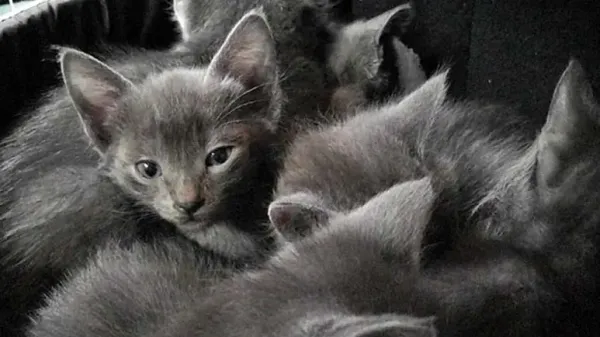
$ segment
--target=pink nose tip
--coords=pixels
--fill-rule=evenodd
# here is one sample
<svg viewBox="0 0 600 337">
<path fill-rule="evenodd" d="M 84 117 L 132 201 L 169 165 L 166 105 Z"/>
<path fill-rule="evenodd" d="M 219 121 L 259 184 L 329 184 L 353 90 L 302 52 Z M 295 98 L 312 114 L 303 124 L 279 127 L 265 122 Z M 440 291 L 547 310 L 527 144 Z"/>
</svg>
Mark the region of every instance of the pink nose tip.
<svg viewBox="0 0 600 337">
<path fill-rule="evenodd" d="M 187 184 L 180 189 L 176 195 L 174 202 L 174 207 L 180 212 L 189 214 L 194 212 L 203 206 L 204 202 L 203 198 L 201 198 L 194 184 Z"/>
<path fill-rule="evenodd" d="M 180 212 L 186 214 L 192 214 L 204 205 L 204 200 L 197 200 L 199 201 L 181 203 L 179 202 L 174 203 L 174 208 L 178 210 Z"/>
</svg>

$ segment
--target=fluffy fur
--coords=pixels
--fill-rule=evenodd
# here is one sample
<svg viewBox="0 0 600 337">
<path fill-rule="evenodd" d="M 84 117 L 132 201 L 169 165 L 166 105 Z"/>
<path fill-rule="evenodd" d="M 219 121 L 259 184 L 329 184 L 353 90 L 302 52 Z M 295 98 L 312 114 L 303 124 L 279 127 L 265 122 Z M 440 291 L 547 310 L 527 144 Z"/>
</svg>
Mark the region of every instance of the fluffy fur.
<svg viewBox="0 0 600 337">
<path fill-rule="evenodd" d="M 347 113 L 351 110 L 375 102 L 382 102 L 393 96 L 400 96 L 408 94 L 421 85 L 427 79 L 421 67 L 419 57 L 401 42 L 398 34 L 394 34 L 392 27 L 402 27 L 404 31 L 412 22 L 414 15 L 414 10 L 409 2 L 387 11 L 368 20 L 358 20 L 345 25 L 331 24 L 334 36 L 328 55 L 328 64 L 340 83 L 340 87 L 334 92 L 332 100 L 332 109 Z"/>
<path fill-rule="evenodd" d="M 108 239 L 116 236 L 128 241 L 146 235 L 173 234 L 173 223 L 180 232 L 203 246 L 233 259 L 260 259 L 277 243 L 269 228 L 265 210 L 272 191 L 280 144 L 277 133 L 282 101 L 276 63 L 275 43 L 263 13 L 256 10 L 247 13 L 233 28 L 209 64 L 198 63 L 194 55 L 128 50 L 105 61 L 72 49 L 62 49 L 60 58 L 65 86 L 54 90 L 42 105 L 27 116 L 1 144 L 0 206 L 2 286 L 3 321 L 22 324 L 23 315 L 65 271 L 80 264 Z M 155 176 L 147 176 L 148 162 L 154 165 Z"/>
<path fill-rule="evenodd" d="M 594 163 L 600 149 L 597 134 L 600 123 L 600 108 L 593 96 L 591 87 L 580 64 L 572 60 L 555 88 L 546 123 L 535 140 L 526 124 L 516 124 L 516 119 L 494 124 L 494 110 L 442 101 L 445 78 L 436 76 L 396 107 L 411 107 L 397 123 L 410 126 L 403 139 L 415 139 L 415 157 L 432 174 L 440 193 L 427 231 L 447 233 L 441 245 L 429 238 L 426 251 L 441 247 L 443 254 L 428 258 L 416 294 L 416 314 L 449 315 L 437 325 L 441 335 L 456 336 L 481 334 L 485 336 L 593 336 L 599 334 L 597 292 L 600 224 L 597 203 L 600 172 Z M 349 202 L 323 188 L 324 181 L 338 189 L 360 184 L 351 180 L 336 180 L 334 175 L 322 180 L 306 171 L 297 170 L 287 177 L 311 177 L 311 184 L 298 185 L 297 191 L 274 202 L 269 213 L 276 224 L 315 227 L 328 223 L 346 210 L 329 206 Z M 353 203 L 367 195 L 348 192 L 345 196 Z M 427 122 L 418 127 L 420 113 L 428 117 Z M 305 168 L 315 162 L 304 158 Z M 418 107 L 431 109 L 432 115 Z M 362 164 L 372 157 L 363 156 Z M 487 119 L 488 123 L 472 128 Z"/>
<path fill-rule="evenodd" d="M 340 6 L 330 5 L 329 1 L 313 0 L 290 1 L 274 0 L 237 0 L 224 2 L 219 0 L 176 0 L 173 5 L 173 18 L 180 29 L 182 40 L 173 47 L 176 52 L 197 51 L 204 53 L 215 53 L 227 32 L 244 13 L 253 8 L 261 7 L 267 17 L 272 28 L 278 53 L 278 65 L 281 70 L 281 83 L 285 100 L 283 109 L 284 113 L 280 126 L 290 140 L 299 129 L 326 118 L 332 91 L 337 84 L 326 65 L 326 47 L 332 38 L 331 33 L 327 30 L 326 23 L 343 13 Z"/>
<path fill-rule="evenodd" d="M 208 294 L 207 288 L 218 280 L 226 278 L 239 268 L 218 259 L 208 254 L 199 254 L 189 242 L 164 241 L 151 243 L 135 242 L 131 247 L 124 247 L 116 241 L 111 241 L 92 258 L 86 266 L 79 271 L 70 273 L 69 280 L 55 290 L 48 298 L 48 304 L 38 312 L 39 317 L 30 336 L 140 336 L 154 333 L 169 322 L 174 313 L 185 310 Z"/>
<path fill-rule="evenodd" d="M 428 179 L 395 186 L 347 216 L 340 217 L 326 230 L 312 238 L 286 247 L 263 267 L 237 275 L 210 286 L 210 280 L 216 277 L 205 264 L 176 247 L 158 251 L 146 248 L 125 252 L 103 251 L 92 265 L 77 275 L 52 297 L 47 307 L 40 311 L 29 333 L 30 337 L 121 336 L 262 336 L 350 337 L 387 336 L 436 336 L 433 318 L 418 318 L 400 314 L 404 309 L 386 306 L 387 301 L 402 300 L 411 294 L 407 291 L 418 275 L 420 241 L 432 207 L 434 195 Z"/>
<path fill-rule="evenodd" d="M 507 170 L 533 138 L 532 126 L 511 110 L 496 106 L 485 106 L 472 102 L 454 102 L 446 97 L 447 71 L 442 71 L 407 96 L 376 107 L 365 109 L 353 117 L 331 126 L 325 126 L 302 135 L 292 144 L 285 158 L 269 213 L 272 221 L 288 236 L 298 230 L 303 231 L 311 229 L 302 225 L 302 213 L 292 205 L 298 201 L 305 206 L 341 211 L 349 210 L 365 202 L 374 195 L 398 182 L 416 178 L 432 172 L 436 184 L 444 187 L 439 207 L 456 214 L 458 223 L 466 223 L 474 206 L 494 184 L 499 174 Z"/>
</svg>

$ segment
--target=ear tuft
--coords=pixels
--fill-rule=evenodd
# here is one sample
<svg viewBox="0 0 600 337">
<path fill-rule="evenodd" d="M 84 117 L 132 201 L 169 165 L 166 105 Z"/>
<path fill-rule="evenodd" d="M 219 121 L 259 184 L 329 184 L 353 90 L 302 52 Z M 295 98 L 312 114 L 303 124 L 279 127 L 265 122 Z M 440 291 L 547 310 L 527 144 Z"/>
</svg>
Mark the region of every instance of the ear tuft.
<svg viewBox="0 0 600 337">
<path fill-rule="evenodd" d="M 125 93 L 134 86 L 131 82 L 107 65 L 90 55 L 74 49 L 64 47 L 59 49 L 59 58 L 63 80 L 68 94 L 79 115 L 85 131 L 87 135 L 100 153 L 104 152 L 111 142 L 111 135 L 107 125 L 112 114 L 116 113 L 118 102 Z"/>
</svg>

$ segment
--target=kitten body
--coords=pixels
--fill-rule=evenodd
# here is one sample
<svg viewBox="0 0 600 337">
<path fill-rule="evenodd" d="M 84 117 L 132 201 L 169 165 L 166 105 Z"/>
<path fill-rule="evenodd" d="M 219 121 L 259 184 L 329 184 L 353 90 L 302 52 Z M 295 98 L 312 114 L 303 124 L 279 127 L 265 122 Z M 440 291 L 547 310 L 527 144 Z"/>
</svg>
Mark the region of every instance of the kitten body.
<svg viewBox="0 0 600 337">
<path fill-rule="evenodd" d="M 209 295 L 208 287 L 219 280 L 229 277 L 239 268 L 207 254 L 199 254 L 189 242 L 166 240 L 150 243 L 134 242 L 130 247 L 123 247 L 118 240 L 113 240 L 97 252 L 82 269 L 70 272 L 68 278 L 50 294 L 48 304 L 36 314 L 43 319 L 38 323 L 34 323 L 34 331 L 28 334 L 34 336 L 141 336 L 151 334 L 161 330 L 171 319 L 174 313 L 186 310 L 196 302 Z"/>
<path fill-rule="evenodd" d="M 441 318 L 437 326 L 441 334 L 455 335 L 542 336 L 596 336 L 600 331 L 596 318 L 600 309 L 597 300 L 600 224 L 597 203 L 600 173 L 595 162 L 600 147 L 597 135 L 600 124 L 600 109 L 581 65 L 572 60 L 555 88 L 546 123 L 537 137 L 531 137 L 527 129 L 513 128 L 514 135 L 492 123 L 475 130 L 467 127 L 478 121 L 478 114 L 457 124 L 460 105 L 442 104 L 454 109 L 437 109 L 427 133 L 410 129 L 404 134 L 419 140 L 417 153 L 430 171 L 440 193 L 426 231 L 448 234 L 442 240 L 441 254 L 427 256 L 416 291 L 415 314 L 434 314 Z M 306 197 L 316 195 L 303 191 L 297 194 L 282 198 L 272 204 L 270 214 L 275 223 L 318 227 L 347 212 L 325 206 L 331 199 L 330 194 L 316 203 Z M 425 245 L 425 252 L 435 249 L 439 242 L 428 236 Z M 454 137 L 437 138 L 450 130 L 457 132 Z M 435 77 L 413 94 L 418 95 L 419 91 L 441 78 Z M 434 152 L 448 148 L 462 151 Z M 336 186 L 346 188 L 350 180 Z M 424 105 L 426 96 L 422 96 L 418 103 Z M 447 120 L 436 127 L 435 121 Z M 429 94 L 439 94 L 441 87 Z M 413 106 L 412 112 L 423 113 Z"/>
<path fill-rule="evenodd" d="M 210 285 L 215 275 L 195 262 L 196 258 L 176 252 L 180 247 L 171 247 L 165 256 L 149 249 L 121 252 L 103 251 L 95 262 L 54 293 L 47 306 L 39 312 L 29 332 L 30 337 L 73 336 L 141 336 L 149 333 L 153 336 L 324 336 L 436 336 L 432 318 L 419 318 L 392 312 L 379 306 L 384 298 L 404 298 L 407 294 L 401 288 L 412 283 L 418 274 L 420 229 L 429 216 L 433 193 L 426 179 L 404 184 L 385 193 L 344 219 L 344 225 L 334 224 L 319 235 L 285 247 L 263 266 Z M 378 219 L 374 222 L 366 221 L 371 218 Z"/>
<path fill-rule="evenodd" d="M 129 240 L 166 235 L 184 235 L 211 251 L 237 261 L 257 262 L 264 258 L 277 244 L 269 228 L 265 210 L 274 182 L 280 142 L 276 133 L 280 113 L 281 99 L 272 36 L 264 15 L 258 11 L 250 11 L 240 20 L 209 64 L 199 63 L 195 55 L 133 50 L 109 51 L 103 61 L 67 47 L 61 51 L 61 68 L 65 85 L 52 91 L 44 101 L 20 122 L 13 132 L 3 140 L 1 149 L 0 212 L 2 285 L 2 322 L 11 322 L 15 330 L 22 324 L 26 314 L 65 272 L 80 265 L 110 238 Z"/>
<path fill-rule="evenodd" d="M 532 255 L 500 242 L 480 241 L 458 247 L 438 264 L 422 265 L 421 256 L 424 235 L 434 209 L 436 196 L 429 178 L 396 184 L 356 209 L 330 217 L 329 225 L 304 238 L 285 246 L 260 268 L 242 273 L 205 287 L 205 283 L 191 280 L 184 281 L 198 284 L 205 292 L 198 292 L 193 285 L 191 293 L 200 295 L 193 300 L 181 300 L 174 296 L 163 296 L 159 286 L 148 291 L 164 299 L 159 307 L 141 307 L 142 319 L 122 320 L 104 318 L 139 315 L 139 299 L 124 304 L 108 305 L 115 296 L 101 296 L 105 288 L 118 284 L 119 293 L 126 292 L 125 299 L 136 293 L 137 275 L 133 281 L 120 283 L 124 269 L 107 264 L 98 264 L 79 275 L 51 299 L 47 308 L 41 310 L 30 331 L 30 337 L 77 336 L 139 336 L 154 330 L 153 336 L 303 336 L 308 337 L 357 336 L 572 336 L 577 330 L 557 330 L 564 321 L 560 319 L 563 299 L 555 284 L 548 280 L 547 257 Z M 181 288 L 178 281 L 185 273 L 168 277 L 171 291 Z M 183 308 L 172 312 L 168 320 L 165 308 Z M 90 278 L 95 286 L 89 291 L 76 291 L 90 287 Z M 156 298 L 148 295 L 139 298 Z"/>
<path fill-rule="evenodd" d="M 468 213 L 492 186 L 500 173 L 510 167 L 510 161 L 520 156 L 520 150 L 531 142 L 533 135 L 527 122 L 510 110 L 495 106 L 485 106 L 472 102 L 453 102 L 446 98 L 446 82 L 447 72 L 440 72 L 404 98 L 398 98 L 387 103 L 364 109 L 352 117 L 334 124 L 310 131 L 298 137 L 288 150 L 270 209 L 271 220 L 280 227 L 280 231 L 292 235 L 297 228 L 302 231 L 311 229 L 303 226 L 302 212 L 287 205 L 299 203 L 324 211 L 318 214 L 326 215 L 326 210 L 344 212 L 364 203 L 375 194 L 398 182 L 421 177 L 429 173 L 433 174 L 435 184 L 445 187 L 439 202 L 452 212 L 462 213 L 466 217 L 457 222 L 467 221 Z M 511 145 L 500 151 L 493 151 L 503 147 L 505 143 Z"/>
</svg>

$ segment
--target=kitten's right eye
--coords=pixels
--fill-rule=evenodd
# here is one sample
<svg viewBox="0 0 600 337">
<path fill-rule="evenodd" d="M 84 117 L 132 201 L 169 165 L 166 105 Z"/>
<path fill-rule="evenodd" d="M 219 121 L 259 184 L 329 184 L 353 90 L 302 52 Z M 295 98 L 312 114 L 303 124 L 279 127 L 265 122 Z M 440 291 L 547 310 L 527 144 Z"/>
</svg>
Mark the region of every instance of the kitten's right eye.
<svg viewBox="0 0 600 337">
<path fill-rule="evenodd" d="M 159 164 L 151 160 L 141 160 L 136 163 L 136 169 L 144 178 L 149 179 L 153 179 L 158 177 L 162 174 Z"/>
</svg>

